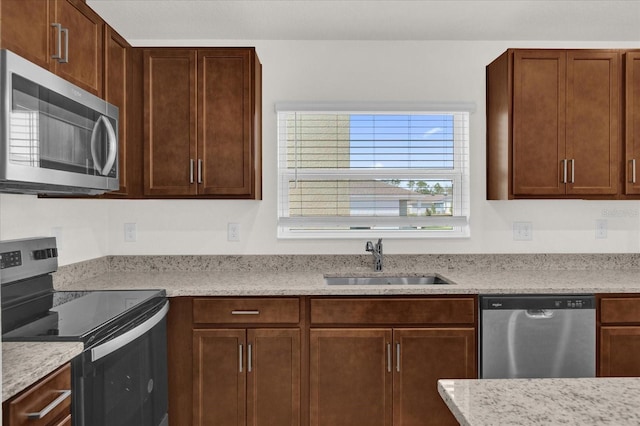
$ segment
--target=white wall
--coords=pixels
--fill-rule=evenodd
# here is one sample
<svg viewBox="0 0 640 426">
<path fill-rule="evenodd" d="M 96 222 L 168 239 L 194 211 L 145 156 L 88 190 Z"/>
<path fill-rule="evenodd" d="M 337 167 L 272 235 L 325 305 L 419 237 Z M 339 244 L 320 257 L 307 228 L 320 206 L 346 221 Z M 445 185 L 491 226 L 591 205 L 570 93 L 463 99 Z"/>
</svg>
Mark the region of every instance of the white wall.
<svg viewBox="0 0 640 426">
<path fill-rule="evenodd" d="M 64 246 L 60 261 L 65 264 L 106 254 L 230 254 L 363 253 L 364 240 L 277 241 L 276 236 L 276 119 L 273 103 L 281 101 L 431 101 L 476 102 L 477 111 L 471 116 L 471 185 L 472 199 L 471 238 L 460 240 L 385 240 L 386 253 L 460 253 L 553 252 L 585 253 L 598 252 L 636 252 L 640 250 L 640 201 L 531 200 L 491 202 L 485 200 L 485 66 L 508 47 L 617 47 L 640 47 L 629 43 L 520 42 L 516 43 L 495 42 L 271 41 L 181 41 L 180 45 L 256 46 L 263 68 L 263 201 L 173 200 L 42 200 L 27 196 L 0 196 L 0 238 L 24 236 L 34 232 L 50 234 L 53 227 L 62 227 Z M 513 241 L 512 225 L 514 221 L 532 222 L 533 241 Z M 228 242 L 226 236 L 228 222 L 240 223 L 241 242 Z M 137 223 L 137 243 L 124 242 L 123 224 Z M 595 239 L 595 219 L 608 219 L 607 239 Z M 179 45 L 172 41 L 141 41 L 132 41 L 133 45 Z M 94 219 L 86 219 L 88 214 L 98 214 Z M 608 216 L 605 211 L 614 212 L 614 217 Z"/>
</svg>

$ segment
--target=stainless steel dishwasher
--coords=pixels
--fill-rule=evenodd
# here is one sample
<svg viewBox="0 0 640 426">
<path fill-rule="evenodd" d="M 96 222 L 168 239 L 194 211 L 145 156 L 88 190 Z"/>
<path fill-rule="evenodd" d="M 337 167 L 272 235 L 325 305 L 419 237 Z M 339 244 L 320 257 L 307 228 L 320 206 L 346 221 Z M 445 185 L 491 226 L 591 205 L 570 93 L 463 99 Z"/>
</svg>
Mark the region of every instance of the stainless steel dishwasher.
<svg viewBox="0 0 640 426">
<path fill-rule="evenodd" d="M 595 377 L 596 338 L 595 299 L 593 295 L 486 295 L 480 297 L 479 352 L 479 364 L 480 378 L 512 378 Z"/>
</svg>

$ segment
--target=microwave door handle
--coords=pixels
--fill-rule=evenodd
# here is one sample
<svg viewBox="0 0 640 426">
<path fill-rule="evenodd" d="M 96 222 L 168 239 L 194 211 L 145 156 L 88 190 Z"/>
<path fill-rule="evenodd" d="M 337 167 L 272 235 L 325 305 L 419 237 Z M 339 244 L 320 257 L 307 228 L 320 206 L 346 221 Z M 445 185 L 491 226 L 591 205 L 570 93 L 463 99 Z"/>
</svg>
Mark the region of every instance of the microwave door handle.
<svg viewBox="0 0 640 426">
<path fill-rule="evenodd" d="M 110 354 L 120 349 L 146 333 L 161 321 L 166 315 L 169 309 L 169 302 L 167 301 L 159 311 L 143 323 L 128 331 L 106 342 L 91 349 L 91 361 L 93 362 Z"/>
<path fill-rule="evenodd" d="M 109 121 L 105 116 L 101 116 L 95 123 L 92 132 L 90 144 L 91 146 L 91 152 L 95 168 L 101 175 L 106 176 L 113 166 L 116 159 L 117 147 L 117 139 L 113 127 Z M 96 148 L 98 129 L 101 123 L 103 124 L 107 132 L 109 149 L 107 159 L 103 167 L 98 164 L 97 146 Z"/>
</svg>

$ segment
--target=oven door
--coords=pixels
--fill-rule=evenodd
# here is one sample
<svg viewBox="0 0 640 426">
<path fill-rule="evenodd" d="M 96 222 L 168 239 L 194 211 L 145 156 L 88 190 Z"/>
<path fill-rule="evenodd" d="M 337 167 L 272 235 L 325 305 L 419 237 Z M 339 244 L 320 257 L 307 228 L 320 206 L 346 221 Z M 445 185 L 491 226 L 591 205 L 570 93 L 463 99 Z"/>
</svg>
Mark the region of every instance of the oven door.
<svg viewBox="0 0 640 426">
<path fill-rule="evenodd" d="M 88 349 L 79 357 L 74 365 L 74 390 L 73 388 L 74 426 L 168 426 L 167 344 L 166 333 L 166 316 L 169 301 L 165 301 L 161 309 L 131 329 L 109 341 Z"/>
</svg>

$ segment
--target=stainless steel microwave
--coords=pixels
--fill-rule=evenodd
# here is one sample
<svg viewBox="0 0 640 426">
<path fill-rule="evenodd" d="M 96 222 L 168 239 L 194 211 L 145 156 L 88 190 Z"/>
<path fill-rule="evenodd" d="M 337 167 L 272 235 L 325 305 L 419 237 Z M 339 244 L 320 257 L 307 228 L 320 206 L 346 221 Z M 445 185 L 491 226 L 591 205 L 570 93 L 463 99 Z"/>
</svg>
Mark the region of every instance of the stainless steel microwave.
<svg viewBox="0 0 640 426">
<path fill-rule="evenodd" d="M 98 194 L 119 189 L 118 158 L 118 108 L 44 69 L 3 48 L 0 53 L 0 192 L 31 194 Z"/>
</svg>

